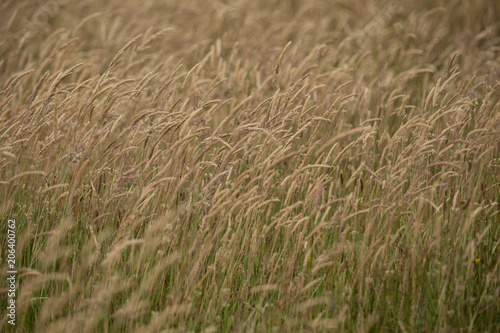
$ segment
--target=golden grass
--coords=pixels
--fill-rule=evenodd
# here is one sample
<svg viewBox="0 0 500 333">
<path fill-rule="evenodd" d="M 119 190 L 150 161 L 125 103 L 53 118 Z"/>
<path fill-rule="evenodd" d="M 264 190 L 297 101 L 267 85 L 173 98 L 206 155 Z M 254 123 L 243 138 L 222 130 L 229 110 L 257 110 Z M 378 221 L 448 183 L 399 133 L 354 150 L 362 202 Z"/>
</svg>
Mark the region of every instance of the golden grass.
<svg viewBox="0 0 500 333">
<path fill-rule="evenodd" d="M 19 280 L 16 330 L 48 332 L 269 331 L 496 331 L 500 318 L 499 194 L 500 190 L 500 4 L 495 1 L 233 1 L 87 1 L 48 0 L 43 2 L 6 0 L 0 6 L 0 217 L 16 219 Z M 7 226 L 0 227 L 2 275 L 6 270 Z M 13 330 L 2 315 L 0 330 Z M 2 287 L 0 304 L 7 304 L 6 288 Z"/>
</svg>

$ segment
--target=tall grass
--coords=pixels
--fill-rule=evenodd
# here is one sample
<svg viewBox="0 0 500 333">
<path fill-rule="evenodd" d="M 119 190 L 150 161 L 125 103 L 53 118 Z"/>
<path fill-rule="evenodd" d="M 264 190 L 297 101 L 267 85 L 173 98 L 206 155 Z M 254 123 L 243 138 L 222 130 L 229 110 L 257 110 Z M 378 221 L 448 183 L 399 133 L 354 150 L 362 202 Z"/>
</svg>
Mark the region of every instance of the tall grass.
<svg viewBox="0 0 500 333">
<path fill-rule="evenodd" d="M 17 331 L 57 332 L 260 331 L 403 331 L 497 331 L 500 320 L 500 227 L 499 223 L 500 177 L 500 4 L 496 1 L 260 1 L 77 1 L 51 0 L 42 2 L 6 0 L 0 4 L 0 198 L 2 275 L 6 272 L 7 219 L 16 218 L 19 285 L 17 300 Z M 0 297 L 3 312 L 8 290 L 3 287 Z M 2 315 L 0 330 L 13 330 Z"/>
</svg>

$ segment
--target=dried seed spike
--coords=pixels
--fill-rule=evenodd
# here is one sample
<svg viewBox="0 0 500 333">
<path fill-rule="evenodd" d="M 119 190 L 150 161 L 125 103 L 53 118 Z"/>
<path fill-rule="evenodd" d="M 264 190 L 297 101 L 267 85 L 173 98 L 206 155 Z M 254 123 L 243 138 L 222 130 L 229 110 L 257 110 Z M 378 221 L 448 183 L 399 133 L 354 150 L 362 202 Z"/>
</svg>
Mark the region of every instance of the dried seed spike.
<svg viewBox="0 0 500 333">
<path fill-rule="evenodd" d="M 132 46 L 141 36 L 142 38 L 142 34 L 139 35 L 135 37 L 131 40 L 123 47 L 118 52 L 113 59 L 108 67 L 107 71 L 109 71 L 116 63 L 126 50 Z"/>
<path fill-rule="evenodd" d="M 33 92 L 28 98 L 25 103 L 25 105 L 30 106 L 31 106 L 31 104 L 34 100 L 38 94 L 39 91 L 42 85 L 46 80 L 51 72 L 47 71 L 38 82 Z"/>
<path fill-rule="evenodd" d="M 23 72 L 11 77 L 5 84 L 4 87 L 4 91 L 7 91 L 12 89 L 23 77 L 28 75 L 32 73 L 35 70 L 31 69 Z"/>
<path fill-rule="evenodd" d="M 203 60 L 202 61 L 198 63 L 194 66 L 192 68 L 187 74 L 184 81 L 183 82 L 181 86 L 181 89 L 184 89 L 185 86 L 188 81 L 195 70 L 202 64 Z"/>
<path fill-rule="evenodd" d="M 447 72 L 446 77 L 448 78 L 450 76 L 451 72 L 452 65 L 458 53 L 456 52 L 453 56 L 449 63 L 447 70 Z"/>
<path fill-rule="evenodd" d="M 286 52 L 288 48 L 291 44 L 291 42 L 290 40 L 284 48 L 278 59 L 275 69 L 272 84 L 274 90 L 275 86 L 277 75 L 279 72 L 282 61 Z"/>
</svg>

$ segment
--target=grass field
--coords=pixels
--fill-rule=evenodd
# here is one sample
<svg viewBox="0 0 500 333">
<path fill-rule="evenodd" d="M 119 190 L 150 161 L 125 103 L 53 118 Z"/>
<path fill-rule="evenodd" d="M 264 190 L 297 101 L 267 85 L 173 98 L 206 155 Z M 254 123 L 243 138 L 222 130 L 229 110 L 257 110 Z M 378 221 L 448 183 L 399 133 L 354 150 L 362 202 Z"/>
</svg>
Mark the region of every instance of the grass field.
<svg viewBox="0 0 500 333">
<path fill-rule="evenodd" d="M 0 3 L 0 237 L 1 250 L 0 331 L 5 332 L 389 332 L 500 332 L 500 1 L 293 0 L 185 1 L 5 0 Z M 16 327 L 8 323 L 8 220 L 16 220 Z"/>
</svg>

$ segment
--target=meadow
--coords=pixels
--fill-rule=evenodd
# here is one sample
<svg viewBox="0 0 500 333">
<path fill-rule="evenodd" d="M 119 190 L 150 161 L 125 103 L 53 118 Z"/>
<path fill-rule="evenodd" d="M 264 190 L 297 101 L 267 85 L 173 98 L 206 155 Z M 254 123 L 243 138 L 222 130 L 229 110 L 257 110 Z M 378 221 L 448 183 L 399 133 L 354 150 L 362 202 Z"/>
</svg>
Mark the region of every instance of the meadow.
<svg viewBox="0 0 500 333">
<path fill-rule="evenodd" d="M 499 332 L 500 315 L 500 1 L 290 0 L 189 1 L 5 0 L 0 3 L 0 255 L 0 332 Z M 7 323 L 8 219 L 16 220 L 16 327 Z"/>
</svg>

